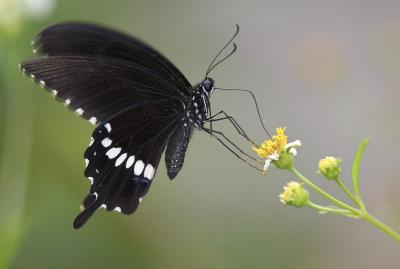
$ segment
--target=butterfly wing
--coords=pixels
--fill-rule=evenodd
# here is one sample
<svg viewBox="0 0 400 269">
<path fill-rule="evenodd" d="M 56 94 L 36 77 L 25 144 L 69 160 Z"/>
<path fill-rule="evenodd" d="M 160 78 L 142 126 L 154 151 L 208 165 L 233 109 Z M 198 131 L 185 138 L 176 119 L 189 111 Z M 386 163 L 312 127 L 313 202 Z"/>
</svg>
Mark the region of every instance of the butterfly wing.
<svg viewBox="0 0 400 269">
<path fill-rule="evenodd" d="M 75 229 L 81 227 L 99 207 L 104 207 L 108 210 L 114 210 L 129 214 L 135 211 L 142 197 L 147 193 L 163 151 L 171 136 L 181 124 L 190 85 L 180 72 L 162 56 L 145 44 L 121 34 L 102 28 L 78 24 L 51 27 L 41 33 L 35 41 L 37 51 L 46 55 L 39 58 L 27 61 L 21 64 L 22 71 L 52 92 L 57 99 L 97 126 L 93 133 L 93 141 L 84 154 L 87 165 L 85 174 L 93 183 L 89 194 L 84 201 L 84 209 L 74 222 Z"/>
<path fill-rule="evenodd" d="M 180 114 L 180 107 L 176 107 L 174 103 L 167 100 L 157 100 L 142 106 L 127 109 L 95 129 L 92 136 L 90 144 L 84 155 L 86 164 L 85 176 L 89 178 L 92 184 L 89 195 L 84 202 L 84 210 L 74 221 L 74 228 L 80 228 L 94 212 L 100 207 L 121 212 L 125 214 L 131 214 L 136 210 L 143 196 L 147 193 L 168 140 L 181 119 L 176 116 Z"/>
<path fill-rule="evenodd" d="M 65 23 L 53 25 L 47 28 L 37 35 L 33 42 L 35 51 L 39 53 L 51 56 L 58 55 L 73 55 L 80 54 L 102 56 L 128 61 L 142 66 L 152 70 L 165 79 L 170 81 L 171 84 L 178 85 L 180 93 L 185 95 L 188 90 L 191 89 L 191 85 L 179 70 L 168 60 L 165 57 L 145 43 L 137 39 L 121 33 L 102 27 L 89 24 L 75 23 Z"/>
<path fill-rule="evenodd" d="M 130 106 L 143 104 L 151 100 L 163 98 L 171 99 L 184 105 L 185 99 L 176 94 L 177 87 L 165 80 L 159 77 L 157 73 L 142 66 L 130 62 L 97 56 L 73 56 L 55 56 L 43 57 L 27 61 L 21 65 L 22 70 L 29 75 L 56 96 L 58 100 L 64 102 L 68 107 L 93 123 L 101 122 L 123 109 Z"/>
</svg>

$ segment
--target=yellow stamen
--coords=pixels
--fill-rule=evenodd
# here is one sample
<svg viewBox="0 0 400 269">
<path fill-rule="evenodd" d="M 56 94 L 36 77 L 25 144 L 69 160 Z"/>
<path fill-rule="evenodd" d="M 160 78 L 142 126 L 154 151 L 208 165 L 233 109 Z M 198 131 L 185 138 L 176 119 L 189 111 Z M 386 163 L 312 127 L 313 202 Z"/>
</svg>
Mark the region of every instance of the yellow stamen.
<svg viewBox="0 0 400 269">
<path fill-rule="evenodd" d="M 266 140 L 258 147 L 254 146 L 252 149 L 256 152 L 259 157 L 263 158 L 267 158 L 267 157 L 276 153 L 281 153 L 283 149 L 284 151 L 286 144 L 287 146 L 287 137 L 285 134 L 285 128 L 279 127 L 280 128 L 276 128 L 276 135 L 273 136 L 272 139 Z"/>
</svg>

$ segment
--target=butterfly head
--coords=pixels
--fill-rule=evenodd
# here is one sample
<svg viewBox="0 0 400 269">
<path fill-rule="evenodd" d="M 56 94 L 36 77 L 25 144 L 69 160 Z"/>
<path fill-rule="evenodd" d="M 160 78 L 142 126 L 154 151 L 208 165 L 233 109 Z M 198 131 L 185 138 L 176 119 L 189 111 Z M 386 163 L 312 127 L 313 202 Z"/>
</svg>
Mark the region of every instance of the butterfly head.
<svg viewBox="0 0 400 269">
<path fill-rule="evenodd" d="M 211 78 L 208 77 L 206 78 L 202 81 L 200 87 L 201 85 L 201 87 L 207 94 L 208 96 L 214 89 L 214 80 Z"/>
</svg>

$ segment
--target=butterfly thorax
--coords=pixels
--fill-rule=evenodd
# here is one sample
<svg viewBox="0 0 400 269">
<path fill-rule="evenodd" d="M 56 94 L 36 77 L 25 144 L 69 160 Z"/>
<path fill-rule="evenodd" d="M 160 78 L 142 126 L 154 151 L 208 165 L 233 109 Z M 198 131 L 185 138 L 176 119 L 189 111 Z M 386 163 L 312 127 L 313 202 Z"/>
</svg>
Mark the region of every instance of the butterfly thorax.
<svg viewBox="0 0 400 269">
<path fill-rule="evenodd" d="M 214 89 L 214 82 L 211 78 L 207 78 L 198 84 L 194 87 L 190 97 L 190 100 L 187 106 L 185 116 L 185 120 L 189 121 L 191 125 L 192 123 L 196 127 L 201 128 L 204 124 L 209 116 L 210 110 L 210 104 L 209 99 L 211 91 Z"/>
</svg>

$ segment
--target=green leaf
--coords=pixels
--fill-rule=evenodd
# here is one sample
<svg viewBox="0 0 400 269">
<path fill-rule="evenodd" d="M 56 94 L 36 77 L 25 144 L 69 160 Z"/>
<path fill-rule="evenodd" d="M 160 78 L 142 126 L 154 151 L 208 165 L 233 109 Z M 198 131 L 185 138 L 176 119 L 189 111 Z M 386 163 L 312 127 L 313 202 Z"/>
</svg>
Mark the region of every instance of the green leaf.
<svg viewBox="0 0 400 269">
<path fill-rule="evenodd" d="M 365 207 L 362 201 L 359 184 L 359 174 L 360 164 L 364 151 L 366 147 L 369 142 L 369 138 L 365 138 L 360 144 L 357 151 L 353 162 L 352 171 L 352 181 L 355 195 L 359 203 L 361 211 L 365 211 Z"/>
</svg>

